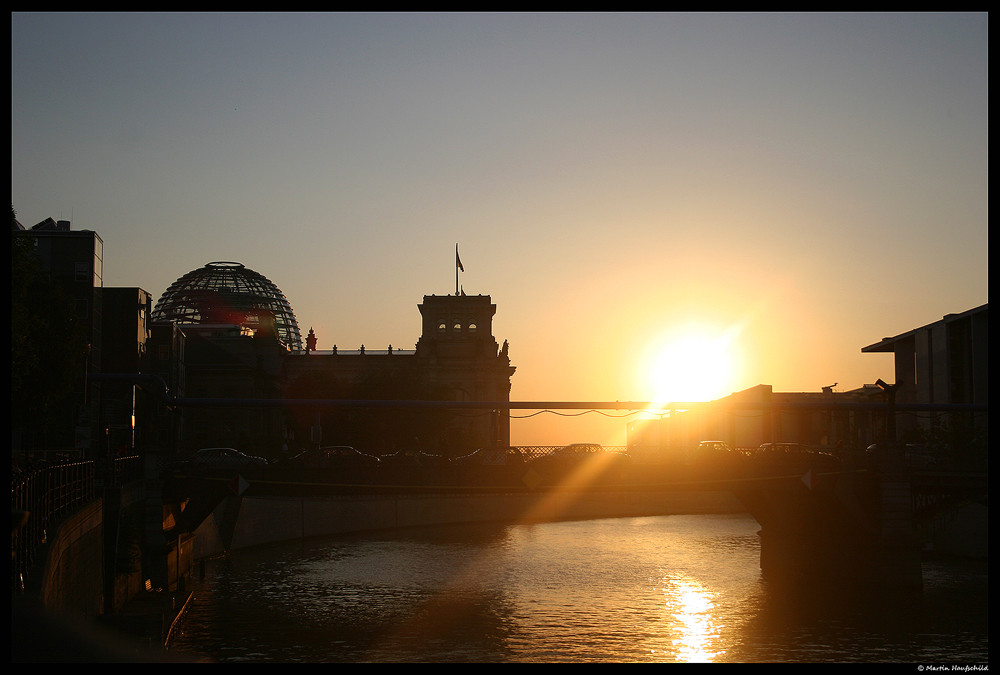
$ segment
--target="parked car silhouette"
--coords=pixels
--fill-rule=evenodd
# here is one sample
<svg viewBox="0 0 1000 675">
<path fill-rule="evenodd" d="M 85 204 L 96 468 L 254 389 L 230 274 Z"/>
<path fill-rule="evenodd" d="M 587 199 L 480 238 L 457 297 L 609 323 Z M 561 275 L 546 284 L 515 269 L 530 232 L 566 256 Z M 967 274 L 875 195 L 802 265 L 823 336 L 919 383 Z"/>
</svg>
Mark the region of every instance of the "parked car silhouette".
<svg viewBox="0 0 1000 675">
<path fill-rule="evenodd" d="M 732 450 L 726 442 L 706 440 L 700 442 L 697 449 L 697 453 L 700 455 L 727 455 L 732 453 Z"/>
<path fill-rule="evenodd" d="M 230 447 L 211 447 L 199 449 L 190 457 L 171 464 L 167 466 L 167 471 L 192 471 L 197 472 L 210 471 L 237 471 L 265 467 L 269 463 L 264 458 L 248 455 Z"/>
<path fill-rule="evenodd" d="M 755 455 L 761 457 L 791 457 L 810 454 L 816 452 L 807 445 L 796 443 L 764 443 L 759 446 Z"/>
<path fill-rule="evenodd" d="M 734 451 L 726 442 L 717 440 L 703 440 L 692 450 L 681 454 L 685 469 L 690 472 L 691 477 L 704 479 L 709 478 L 720 478 L 731 477 L 733 471 L 739 468 L 743 459 L 743 455 Z"/>
<path fill-rule="evenodd" d="M 363 453 L 350 446 L 328 446 L 304 451 L 282 462 L 281 465 L 287 467 L 315 469 L 327 469 L 351 466 L 376 466 L 381 462 L 380 458 Z"/>
<path fill-rule="evenodd" d="M 755 459 L 771 463 L 779 467 L 798 470 L 811 468 L 819 470 L 832 471 L 841 469 L 841 459 L 830 453 L 817 450 L 807 445 L 796 443 L 765 443 L 760 445 L 754 455 Z"/>
</svg>

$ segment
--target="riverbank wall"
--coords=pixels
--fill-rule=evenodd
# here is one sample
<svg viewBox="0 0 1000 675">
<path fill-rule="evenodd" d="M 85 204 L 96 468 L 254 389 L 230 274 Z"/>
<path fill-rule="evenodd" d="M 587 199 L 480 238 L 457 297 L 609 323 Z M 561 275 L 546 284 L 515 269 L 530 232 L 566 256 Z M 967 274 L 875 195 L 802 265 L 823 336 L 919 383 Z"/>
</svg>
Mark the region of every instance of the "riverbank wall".
<svg viewBox="0 0 1000 675">
<path fill-rule="evenodd" d="M 744 512 L 744 508 L 732 494 L 725 492 L 679 492 L 650 494 L 633 492 L 610 492 L 586 494 L 556 491 L 546 493 L 421 495 L 415 494 L 312 497 L 227 497 L 195 531 L 193 556 L 196 560 L 219 555 L 226 551 L 313 537 L 415 527 L 494 522 L 509 524 L 598 518 L 633 517 L 678 514 L 728 513 Z"/>
</svg>

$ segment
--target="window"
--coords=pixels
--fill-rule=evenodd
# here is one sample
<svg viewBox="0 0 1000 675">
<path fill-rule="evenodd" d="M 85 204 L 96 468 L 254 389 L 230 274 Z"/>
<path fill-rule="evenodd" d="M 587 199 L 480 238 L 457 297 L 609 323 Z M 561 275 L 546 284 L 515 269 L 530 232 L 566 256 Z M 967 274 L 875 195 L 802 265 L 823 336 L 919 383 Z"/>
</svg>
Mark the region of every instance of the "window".
<svg viewBox="0 0 1000 675">
<path fill-rule="evenodd" d="M 75 262 L 75 280 L 78 281 L 89 282 L 91 279 L 90 268 L 87 262 Z"/>
</svg>

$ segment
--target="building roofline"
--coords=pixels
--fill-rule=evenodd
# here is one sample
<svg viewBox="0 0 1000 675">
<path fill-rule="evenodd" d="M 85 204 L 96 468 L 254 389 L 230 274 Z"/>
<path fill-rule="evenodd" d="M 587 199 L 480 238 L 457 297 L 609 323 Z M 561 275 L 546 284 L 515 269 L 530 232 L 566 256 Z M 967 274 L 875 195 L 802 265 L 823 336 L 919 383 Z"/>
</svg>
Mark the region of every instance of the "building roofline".
<svg viewBox="0 0 1000 675">
<path fill-rule="evenodd" d="M 895 343 L 909 338 L 913 336 L 918 332 L 940 323 L 946 324 L 958 320 L 964 319 L 972 315 L 986 311 L 988 308 L 988 302 L 975 308 L 959 313 L 953 313 L 943 316 L 942 319 L 891 337 L 885 337 L 879 342 L 866 346 L 861 349 L 861 353 L 891 353 L 895 351 Z"/>
</svg>

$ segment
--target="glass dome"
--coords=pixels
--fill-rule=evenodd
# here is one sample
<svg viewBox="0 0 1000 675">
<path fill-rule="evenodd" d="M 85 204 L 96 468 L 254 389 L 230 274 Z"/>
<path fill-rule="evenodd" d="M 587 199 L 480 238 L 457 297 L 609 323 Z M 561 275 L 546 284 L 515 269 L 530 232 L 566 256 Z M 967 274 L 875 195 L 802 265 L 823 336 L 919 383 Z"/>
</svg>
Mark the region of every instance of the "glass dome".
<svg viewBox="0 0 1000 675">
<path fill-rule="evenodd" d="M 281 291 L 266 277 L 235 262 L 210 262 L 203 267 L 192 271 L 177 279 L 158 300 L 151 317 L 154 321 L 168 321 L 180 324 L 209 324 L 228 323 L 257 328 L 273 320 L 274 330 L 279 341 L 291 350 L 301 350 L 301 336 L 292 308 Z"/>
</svg>

